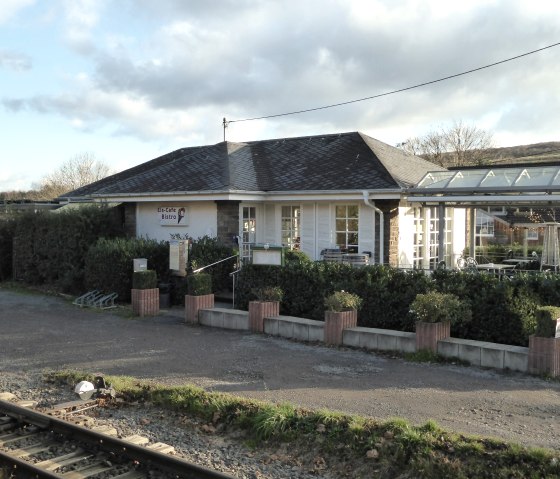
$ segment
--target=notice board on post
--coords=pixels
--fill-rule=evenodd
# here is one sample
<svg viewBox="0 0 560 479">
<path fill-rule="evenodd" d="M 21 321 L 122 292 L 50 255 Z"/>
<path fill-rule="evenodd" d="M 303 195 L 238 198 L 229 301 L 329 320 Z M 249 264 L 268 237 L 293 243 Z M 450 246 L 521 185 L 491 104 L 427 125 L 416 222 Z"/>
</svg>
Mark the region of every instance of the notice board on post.
<svg viewBox="0 0 560 479">
<path fill-rule="evenodd" d="M 276 246 L 265 244 L 263 245 L 254 245 L 252 248 L 252 263 L 262 265 L 284 265 L 284 248 L 281 246 Z"/>
<path fill-rule="evenodd" d="M 179 276 L 186 276 L 186 271 L 188 260 L 188 240 L 170 240 L 169 245 L 169 268 L 172 275 Z"/>
</svg>

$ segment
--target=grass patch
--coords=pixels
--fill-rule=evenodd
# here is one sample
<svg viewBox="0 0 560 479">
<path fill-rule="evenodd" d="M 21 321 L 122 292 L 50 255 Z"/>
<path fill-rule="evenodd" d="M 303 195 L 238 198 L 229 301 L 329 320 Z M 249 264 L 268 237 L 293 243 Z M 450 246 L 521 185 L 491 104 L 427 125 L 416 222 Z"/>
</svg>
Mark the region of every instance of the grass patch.
<svg viewBox="0 0 560 479">
<path fill-rule="evenodd" d="M 384 422 L 322 409 L 315 411 L 299 408 L 289 404 L 275 405 L 221 393 L 209 392 L 194 386 L 164 386 L 124 376 L 107 376 L 106 381 L 112 384 L 119 395 L 126 400 L 149 403 L 160 407 L 193 415 L 222 425 L 223 430 L 244 430 L 246 444 L 254 448 L 283 443 L 291 444 L 289 449 L 307 451 L 312 444 L 331 461 L 345 461 L 354 468 L 353 477 L 372 477 L 372 470 L 377 471 L 374 477 L 459 478 L 551 478 L 560 476 L 560 453 L 542 448 L 529 448 L 495 439 L 472 437 L 448 433 L 432 420 L 418 427 L 399 417 Z M 94 376 L 74 371 L 49 372 L 45 378 L 53 382 L 73 385 L 83 379 L 92 380 Z"/>
</svg>

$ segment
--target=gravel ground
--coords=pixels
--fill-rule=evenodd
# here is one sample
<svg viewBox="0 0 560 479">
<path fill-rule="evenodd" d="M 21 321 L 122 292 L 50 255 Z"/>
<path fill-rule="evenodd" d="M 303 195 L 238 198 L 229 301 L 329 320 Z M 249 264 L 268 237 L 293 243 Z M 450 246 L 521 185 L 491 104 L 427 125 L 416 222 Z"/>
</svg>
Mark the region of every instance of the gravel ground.
<svg viewBox="0 0 560 479">
<path fill-rule="evenodd" d="M 344 464 L 330 464 L 331 471 L 327 470 L 327 460 L 314 452 L 312 446 L 302 453 L 295 454 L 285 445 L 272 449 L 264 444 L 258 449 L 249 449 L 243 442 L 242 432 L 225 433 L 209 423 L 184 415 L 162 410 L 145 404 L 133 404 L 119 407 L 97 408 L 87 412 L 94 420 L 89 425 L 109 425 L 117 429 L 119 438 L 137 434 L 149 438 L 151 443 L 160 442 L 175 446 L 176 455 L 203 466 L 226 473 L 238 478 L 249 479 L 266 478 L 291 479 L 315 479 L 319 477 L 330 479 L 342 477 L 358 477 Z M 18 399 L 34 400 L 38 402 L 38 408 L 48 408 L 57 404 L 78 399 L 70 387 L 57 386 L 43 382 L 41 374 L 13 373 L 5 373 L 0 376 L 0 391 L 12 391 Z"/>
<path fill-rule="evenodd" d="M 449 364 L 443 365 L 410 363 L 399 358 L 356 350 L 331 348 L 315 344 L 304 344 L 247 332 L 231 331 L 184 325 L 181 309 L 167 311 L 154 318 L 132 318 L 116 311 L 93 311 L 78 308 L 58 297 L 16 293 L 0 288 L 0 370 L 4 389 L 9 378 L 35 377 L 42 370 L 73 369 L 117 375 L 128 375 L 172 385 L 189 383 L 213 390 L 274 402 L 287 402 L 307 408 L 325 408 L 382 419 L 402 417 L 421 425 L 431 418 L 448 430 L 462 433 L 496 437 L 526 445 L 560 449 L 560 382 L 514 373 L 507 373 Z M 299 477 L 289 468 L 298 466 L 297 460 L 289 459 L 281 468 L 289 473 L 251 472 L 238 477 Z M 315 460 L 320 469 L 323 458 L 312 458 L 303 467 L 302 474 L 308 474 Z M 273 459 L 285 455 L 283 450 L 273 451 Z M 241 457 L 248 459 L 254 452 L 244 450 Z M 149 426 L 159 428 L 155 420 Z M 139 417 L 149 412 L 137 411 Z M 320 477 L 329 477 L 326 472 L 321 472 Z"/>
</svg>

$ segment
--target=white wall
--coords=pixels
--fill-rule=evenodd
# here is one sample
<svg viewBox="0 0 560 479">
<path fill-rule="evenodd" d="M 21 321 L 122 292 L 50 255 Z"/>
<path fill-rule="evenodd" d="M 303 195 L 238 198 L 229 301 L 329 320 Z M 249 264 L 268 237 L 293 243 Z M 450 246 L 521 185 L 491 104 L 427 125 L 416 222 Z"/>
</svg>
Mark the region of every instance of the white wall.
<svg viewBox="0 0 560 479">
<path fill-rule="evenodd" d="M 171 234 L 179 234 L 183 236 L 186 234 L 195 239 L 207 235 L 211 237 L 215 237 L 217 233 L 217 205 L 212 201 L 210 202 L 198 202 L 184 203 L 180 202 L 158 203 L 141 203 L 137 204 L 137 217 L 136 233 L 138 237 L 145 237 L 158 240 L 171 240 Z M 169 226 L 160 224 L 160 216 L 157 208 L 167 206 L 186 207 L 186 217 L 187 221 L 185 226 Z"/>
</svg>

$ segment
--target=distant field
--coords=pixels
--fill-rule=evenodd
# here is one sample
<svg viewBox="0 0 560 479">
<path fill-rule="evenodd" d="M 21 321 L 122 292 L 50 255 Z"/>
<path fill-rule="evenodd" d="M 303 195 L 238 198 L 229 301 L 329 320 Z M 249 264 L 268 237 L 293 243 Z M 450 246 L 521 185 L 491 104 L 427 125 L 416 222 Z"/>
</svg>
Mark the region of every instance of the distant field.
<svg viewBox="0 0 560 479">
<path fill-rule="evenodd" d="M 560 142 L 547 142 L 528 145 L 523 145 L 510 147 L 498 148 L 488 150 L 488 162 L 492 164 L 513 163 L 537 163 L 560 162 Z"/>
</svg>

